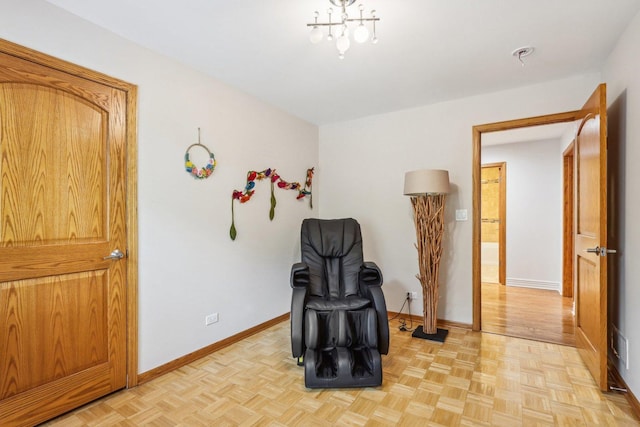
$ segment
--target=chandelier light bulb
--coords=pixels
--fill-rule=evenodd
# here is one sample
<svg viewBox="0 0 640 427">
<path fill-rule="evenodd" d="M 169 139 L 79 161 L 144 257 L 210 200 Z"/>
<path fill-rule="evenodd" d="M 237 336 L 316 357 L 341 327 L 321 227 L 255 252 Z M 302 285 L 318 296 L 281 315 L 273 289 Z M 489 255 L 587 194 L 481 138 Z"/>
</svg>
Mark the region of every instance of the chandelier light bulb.
<svg viewBox="0 0 640 427">
<path fill-rule="evenodd" d="M 366 42 L 369 38 L 369 31 L 362 23 L 355 29 L 354 34 L 354 40 L 358 43 L 362 43 Z"/>
<path fill-rule="evenodd" d="M 320 42 L 323 38 L 323 33 L 321 29 L 317 26 L 314 26 L 311 31 L 309 36 L 310 40 L 311 43 L 316 44 Z"/>
<path fill-rule="evenodd" d="M 349 38 L 345 35 L 343 35 L 337 39 L 336 46 L 341 55 L 345 55 L 343 54 L 348 50 L 350 46 L 350 42 Z"/>
</svg>

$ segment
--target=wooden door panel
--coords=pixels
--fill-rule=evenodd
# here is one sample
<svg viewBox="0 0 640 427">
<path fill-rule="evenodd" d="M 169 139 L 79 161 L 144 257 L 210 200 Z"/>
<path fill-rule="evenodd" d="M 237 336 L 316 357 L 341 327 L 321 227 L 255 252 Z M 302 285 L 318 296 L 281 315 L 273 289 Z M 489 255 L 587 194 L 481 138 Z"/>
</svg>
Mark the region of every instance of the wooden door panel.
<svg viewBox="0 0 640 427">
<path fill-rule="evenodd" d="M 93 368 L 83 370 L 72 376 L 62 378 L 32 389 L 27 393 L 21 393 L 1 401 L 0 408 L 0 418 L 5 426 L 31 426 L 54 417 L 107 394 L 113 389 L 108 377 L 111 371 L 110 364 L 103 364 Z"/>
<path fill-rule="evenodd" d="M 126 385 L 126 323 L 127 305 L 126 260 L 104 260 L 115 248 L 127 252 L 126 201 L 127 96 L 126 91 L 0 52 L 0 425 L 34 425 Z"/>
<path fill-rule="evenodd" d="M 581 330 L 587 339 L 591 342 L 594 349 L 598 341 L 599 325 L 597 320 L 599 316 L 592 314 L 600 309 L 597 305 L 599 299 L 599 286 L 597 266 L 596 262 L 585 257 L 579 257 L 577 268 L 578 282 L 582 284 L 580 291 L 581 299 L 579 297 L 577 311 L 583 314 L 577 318 L 577 327 Z"/>
<path fill-rule="evenodd" d="M 107 317 L 105 300 L 108 294 L 106 270 L 24 280 L 3 284 L 0 290 L 0 317 L 5 320 L 0 326 L 0 341 L 5 351 L 0 356 L 0 400 L 108 361 L 107 348 Z"/>
<path fill-rule="evenodd" d="M 73 272 L 86 271 L 109 268 L 111 262 L 102 258 L 112 250 L 110 242 L 70 245 L 52 245 L 39 247 L 37 251 L 32 247 L 20 247 L 0 248 L 0 282 L 8 282 L 33 277 L 42 277 Z"/>
<path fill-rule="evenodd" d="M 583 359 L 601 390 L 608 391 L 607 372 L 607 256 L 587 251 L 607 246 L 607 181 L 606 100 L 606 86 L 602 83 L 583 106 L 584 117 L 578 129 L 574 153 L 576 186 L 575 191 L 576 208 L 575 217 L 575 238 L 574 242 L 576 301 L 576 345 Z"/>
<path fill-rule="evenodd" d="M 579 150 L 578 161 L 578 188 L 598 190 L 600 181 L 600 153 L 599 124 L 594 115 L 588 115 L 580 131 L 581 138 L 578 149 Z M 600 195 L 598 191 L 582 191 L 577 201 L 577 220 L 576 225 L 577 233 L 583 237 L 599 238 L 598 234 L 600 226 L 599 218 L 600 210 Z"/>
<path fill-rule="evenodd" d="M 0 176 L 2 180 L 2 193 L 0 197 L 0 246 L 24 246 L 43 245 L 73 241 L 105 241 L 107 225 L 106 210 L 107 203 L 105 189 L 107 177 L 106 168 L 106 113 L 76 96 L 61 90 L 32 84 L 2 83 L 0 89 L 2 144 L 0 148 Z M 48 135 L 45 140 L 41 135 Z"/>
<path fill-rule="evenodd" d="M 108 82 L 102 83 L 53 68 L 40 65 L 36 62 L 26 61 L 12 55 L 0 52 L 0 83 L 22 83 L 39 85 L 61 90 L 80 98 L 91 104 L 97 105 L 105 111 L 111 111 L 112 107 L 111 92 L 111 87 Z"/>
</svg>

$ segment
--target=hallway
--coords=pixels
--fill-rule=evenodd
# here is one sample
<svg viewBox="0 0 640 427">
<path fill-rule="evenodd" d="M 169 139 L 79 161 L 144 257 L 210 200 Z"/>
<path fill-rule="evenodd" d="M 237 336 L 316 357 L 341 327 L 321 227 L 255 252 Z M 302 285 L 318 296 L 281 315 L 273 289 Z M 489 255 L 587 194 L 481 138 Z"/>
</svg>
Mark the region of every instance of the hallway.
<svg viewBox="0 0 640 427">
<path fill-rule="evenodd" d="M 503 286 L 499 284 L 489 283 L 482 283 L 482 314 L 481 328 L 483 332 L 493 333 L 571 346 L 575 346 L 575 333 L 574 317 L 571 312 L 572 308 L 572 299 L 563 297 L 556 291 Z"/>
</svg>

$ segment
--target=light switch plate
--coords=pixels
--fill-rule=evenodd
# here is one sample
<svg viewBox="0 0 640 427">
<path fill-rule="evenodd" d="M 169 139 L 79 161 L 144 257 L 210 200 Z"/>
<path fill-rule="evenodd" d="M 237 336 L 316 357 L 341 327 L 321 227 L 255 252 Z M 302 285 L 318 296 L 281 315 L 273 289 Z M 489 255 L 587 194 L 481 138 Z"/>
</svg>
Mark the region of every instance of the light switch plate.
<svg viewBox="0 0 640 427">
<path fill-rule="evenodd" d="M 455 217 L 456 221 L 466 221 L 468 220 L 467 209 L 457 209 L 455 212 Z"/>
</svg>

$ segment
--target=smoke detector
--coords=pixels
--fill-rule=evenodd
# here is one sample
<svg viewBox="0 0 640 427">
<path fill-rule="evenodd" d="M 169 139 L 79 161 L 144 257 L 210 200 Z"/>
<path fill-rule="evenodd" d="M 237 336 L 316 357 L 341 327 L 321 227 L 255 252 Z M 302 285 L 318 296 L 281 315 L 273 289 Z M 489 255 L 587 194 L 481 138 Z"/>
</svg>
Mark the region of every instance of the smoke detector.
<svg viewBox="0 0 640 427">
<path fill-rule="evenodd" d="M 523 67 L 525 66 L 525 62 L 521 59 L 530 55 L 534 52 L 534 47 L 529 46 L 525 46 L 515 49 L 511 54 L 518 59 Z"/>
</svg>

